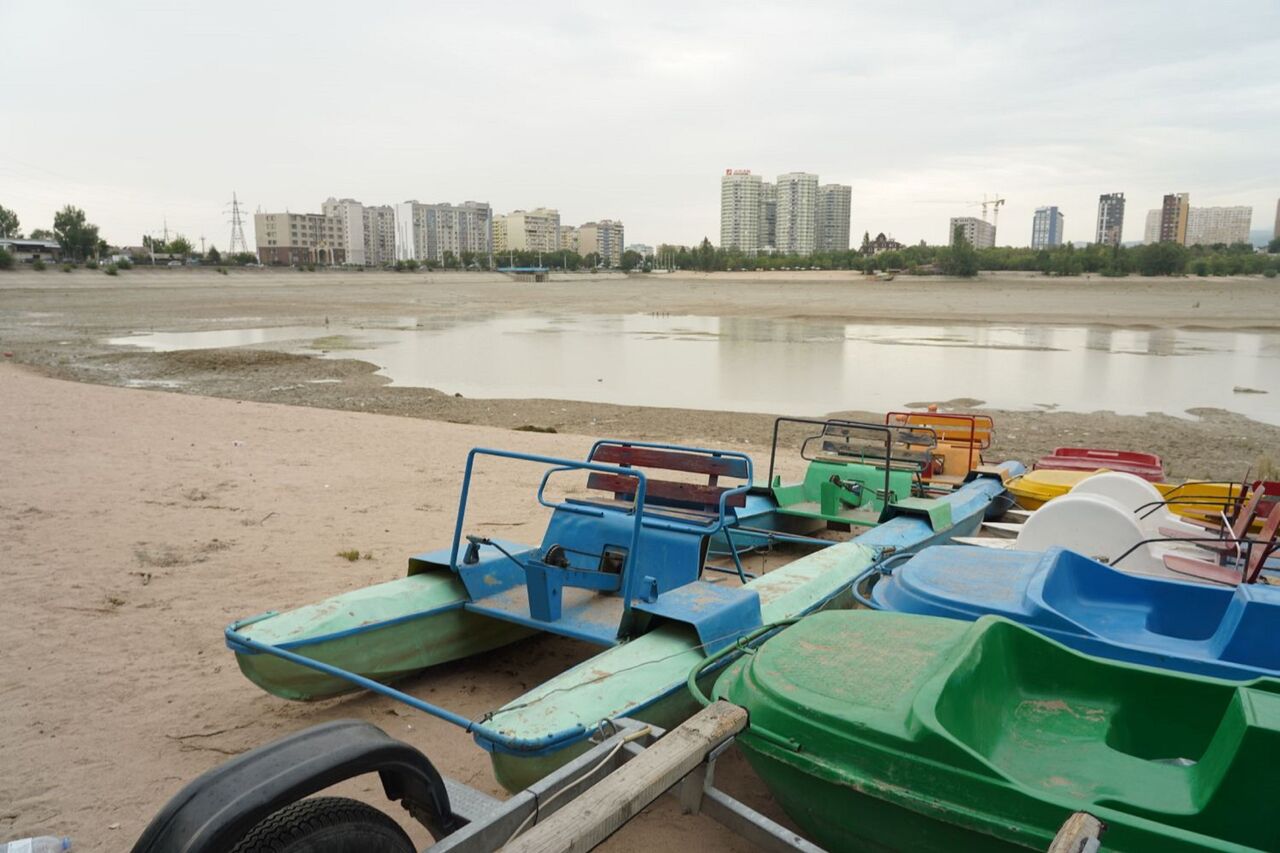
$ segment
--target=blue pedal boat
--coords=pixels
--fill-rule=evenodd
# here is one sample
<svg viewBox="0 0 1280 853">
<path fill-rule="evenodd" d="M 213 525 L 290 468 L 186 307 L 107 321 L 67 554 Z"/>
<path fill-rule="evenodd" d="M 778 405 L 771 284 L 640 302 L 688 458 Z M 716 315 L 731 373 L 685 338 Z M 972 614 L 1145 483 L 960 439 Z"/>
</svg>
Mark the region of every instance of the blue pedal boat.
<svg viewBox="0 0 1280 853">
<path fill-rule="evenodd" d="M 1004 551 L 949 545 L 925 549 L 897 566 L 876 567 L 859 580 L 860 590 L 871 584 L 870 597 L 859 591 L 862 603 L 877 609 L 971 620 L 990 614 L 1006 617 L 1087 654 L 1211 677 L 1238 680 L 1280 675 L 1280 588 L 1259 584 L 1241 584 L 1233 588 L 1127 573 L 1061 547 L 1042 551 Z"/>
<path fill-rule="evenodd" d="M 772 490 L 754 485 L 751 457 L 737 452 L 603 439 L 582 462 L 477 447 L 467 456 L 452 543 L 410 558 L 407 576 L 282 613 L 271 612 L 233 623 L 224 634 L 244 675 L 268 692 L 290 699 L 314 699 L 357 688 L 372 690 L 460 726 L 491 754 L 496 777 L 509 790 L 520 790 L 589 747 L 592 735 L 623 715 L 671 728 L 697 709 L 683 682 L 694 663 L 796 618 L 823 608 L 853 606 L 852 583 L 865 569 L 886 557 L 971 534 L 1022 468 L 1016 461 L 970 473 L 969 482 L 936 500 L 844 486 L 836 518 L 780 516 Z M 424 669 L 513 642 L 541 631 L 597 645 L 598 653 L 478 719 L 471 719 L 387 685 Z M 533 463 L 545 469 L 533 499 L 550 515 L 540 545 L 526 544 L 468 533 L 476 463 L 481 459 Z M 884 504 L 861 510 L 882 519 L 874 528 L 846 522 L 853 500 Z M 793 531 L 793 521 L 827 534 L 830 525 L 860 535 L 832 540 Z M 551 488 L 552 480 L 567 478 L 569 489 Z M 873 427 L 877 434 L 893 437 L 884 426 Z"/>
</svg>

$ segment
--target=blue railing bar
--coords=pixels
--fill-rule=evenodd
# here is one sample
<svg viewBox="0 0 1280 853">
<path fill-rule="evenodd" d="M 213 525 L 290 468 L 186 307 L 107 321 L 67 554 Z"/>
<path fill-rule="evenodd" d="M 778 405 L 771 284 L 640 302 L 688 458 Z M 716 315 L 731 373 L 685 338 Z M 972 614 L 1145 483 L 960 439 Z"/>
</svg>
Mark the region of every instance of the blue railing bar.
<svg viewBox="0 0 1280 853">
<path fill-rule="evenodd" d="M 481 455 L 551 465 L 562 471 L 575 470 L 589 470 L 632 477 L 637 480 L 636 502 L 633 508 L 635 520 L 629 554 L 637 554 L 639 544 L 647 479 L 643 471 L 598 463 L 582 462 L 547 456 L 486 448 L 474 448 L 468 453 L 459 501 L 459 507 L 450 552 L 450 567 L 456 574 L 459 570 L 458 556 L 464 528 L 466 508 L 476 456 Z M 630 609 L 630 588 L 624 591 L 624 609 Z"/>
<path fill-rule="evenodd" d="M 254 617 L 228 627 L 225 632 L 226 644 L 234 651 L 244 650 L 269 654 L 285 660 L 347 681 L 371 691 L 404 703 L 416 709 L 458 726 L 468 733 L 474 734 L 512 751 L 530 752 L 581 739 L 587 730 L 578 725 L 534 738 L 514 738 L 448 710 L 361 675 L 248 637 L 236 631 L 234 627 L 265 617 Z"/>
</svg>

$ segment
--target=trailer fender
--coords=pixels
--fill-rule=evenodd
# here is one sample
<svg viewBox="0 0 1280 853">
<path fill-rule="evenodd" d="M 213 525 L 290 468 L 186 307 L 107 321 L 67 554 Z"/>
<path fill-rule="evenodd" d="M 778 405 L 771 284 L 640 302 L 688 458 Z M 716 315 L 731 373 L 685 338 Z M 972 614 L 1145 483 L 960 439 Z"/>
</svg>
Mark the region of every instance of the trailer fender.
<svg viewBox="0 0 1280 853">
<path fill-rule="evenodd" d="M 254 826 L 275 811 L 341 781 L 367 773 L 378 772 L 387 798 L 398 801 L 439 840 L 466 823 L 452 813 L 444 781 L 425 755 L 369 723 L 355 720 L 341 720 L 311 727 L 256 748 L 204 773 L 177 793 L 151 821 L 133 848 L 133 853 L 220 853 L 229 849 Z"/>
</svg>

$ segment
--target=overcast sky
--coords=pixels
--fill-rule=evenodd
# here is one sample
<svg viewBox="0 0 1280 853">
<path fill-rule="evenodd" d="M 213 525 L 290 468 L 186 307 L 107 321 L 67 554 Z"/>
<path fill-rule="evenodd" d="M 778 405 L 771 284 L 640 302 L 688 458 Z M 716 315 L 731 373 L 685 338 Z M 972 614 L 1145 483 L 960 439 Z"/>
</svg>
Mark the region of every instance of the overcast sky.
<svg viewBox="0 0 1280 853">
<path fill-rule="evenodd" d="M 0 2 L 0 204 L 18 211 L 24 230 L 49 226 L 56 208 L 77 203 L 111 243 L 134 244 L 163 226 L 226 248 L 229 231 L 224 210 L 234 190 L 251 210 L 315 211 L 329 195 L 374 203 L 483 200 L 500 212 L 538 206 L 558 207 L 565 223 L 620 217 L 629 242 L 693 242 L 718 235 L 719 177 L 725 168 L 749 168 L 766 176 L 804 170 L 853 187 L 852 242 L 883 229 L 905 241 L 945 242 L 948 216 L 977 213 L 966 203 L 997 192 L 1009 200 L 1000 217 L 1000 244 L 1026 245 L 1034 207 L 1056 203 L 1065 214 L 1067 239 L 1092 240 L 1099 192 L 1123 191 L 1129 199 L 1124 238 L 1141 239 L 1145 214 L 1165 192 L 1188 191 L 1193 205 L 1252 204 L 1254 229 L 1272 228 L 1280 189 L 1280 1 L 1123 2 L 701 3 L 297 2 Z"/>
</svg>

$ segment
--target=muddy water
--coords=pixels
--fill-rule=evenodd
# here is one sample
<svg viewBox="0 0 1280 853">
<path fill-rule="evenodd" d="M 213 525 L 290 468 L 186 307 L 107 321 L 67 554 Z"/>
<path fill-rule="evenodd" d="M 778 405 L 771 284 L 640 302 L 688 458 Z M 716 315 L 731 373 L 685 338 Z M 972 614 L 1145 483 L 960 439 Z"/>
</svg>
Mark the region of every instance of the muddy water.
<svg viewBox="0 0 1280 853">
<path fill-rule="evenodd" d="M 1180 415 L 1195 407 L 1219 407 L 1280 424 L 1280 333 L 1175 329 L 1121 329 L 1098 327 L 854 324 L 700 316 L 594 315 L 556 317 L 517 315 L 456 324 L 406 316 L 388 327 L 268 327 L 182 333 L 154 333 L 113 339 L 111 343 L 163 351 L 244 346 L 371 361 L 396 385 L 430 387 L 470 397 L 567 399 L 669 407 L 814 414 L 843 409 L 889 409 L 920 401 L 972 398 L 994 408 L 1087 411 L 1103 409 L 1129 414 L 1154 411 Z"/>
</svg>

